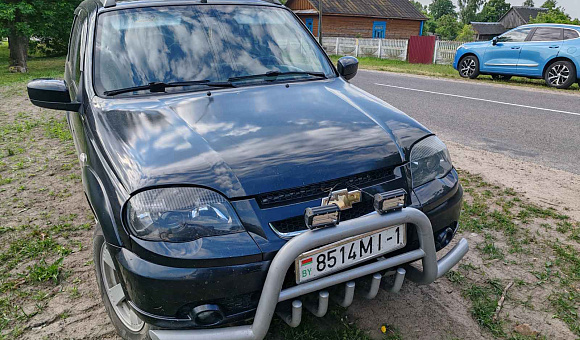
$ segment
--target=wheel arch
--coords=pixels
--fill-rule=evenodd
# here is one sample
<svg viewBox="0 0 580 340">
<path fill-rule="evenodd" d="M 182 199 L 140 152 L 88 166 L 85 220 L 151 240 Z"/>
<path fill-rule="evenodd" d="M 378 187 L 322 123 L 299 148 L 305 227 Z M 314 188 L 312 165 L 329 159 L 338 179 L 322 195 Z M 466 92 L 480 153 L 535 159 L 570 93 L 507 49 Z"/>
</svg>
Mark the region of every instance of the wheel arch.
<svg viewBox="0 0 580 340">
<path fill-rule="evenodd" d="M 571 59 L 567 57 L 558 56 L 548 61 L 544 66 L 542 73 L 542 78 L 545 78 L 548 68 L 554 63 L 560 61 L 567 61 L 573 64 L 576 69 L 576 75 L 579 70 L 580 70 L 579 65 L 578 65 Z"/>
<path fill-rule="evenodd" d="M 477 59 L 480 64 L 481 60 L 481 59 L 476 53 L 472 52 L 465 52 L 459 59 L 459 64 L 465 58 L 469 56 L 473 56 L 473 57 L 477 58 Z"/>
</svg>

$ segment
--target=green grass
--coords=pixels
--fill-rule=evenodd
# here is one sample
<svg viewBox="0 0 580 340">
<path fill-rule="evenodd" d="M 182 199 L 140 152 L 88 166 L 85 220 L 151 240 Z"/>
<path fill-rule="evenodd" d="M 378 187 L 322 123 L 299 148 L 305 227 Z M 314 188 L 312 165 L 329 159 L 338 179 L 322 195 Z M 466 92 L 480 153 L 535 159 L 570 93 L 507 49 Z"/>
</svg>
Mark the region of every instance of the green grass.
<svg viewBox="0 0 580 340">
<path fill-rule="evenodd" d="M 405 61 L 386 59 L 381 59 L 374 57 L 359 57 L 359 62 L 360 68 L 401 73 L 440 77 L 462 79 L 457 72 L 451 65 L 429 64 L 412 64 Z M 481 75 L 474 81 L 500 83 L 514 85 L 540 87 L 547 89 L 551 89 L 559 91 L 564 91 L 547 87 L 542 79 L 532 79 L 521 77 L 513 77 L 509 82 L 501 81 L 495 81 L 489 76 L 485 76 Z M 575 83 L 568 91 L 578 90 L 580 87 Z M 332 55 L 330 58 L 335 63 L 341 57 Z"/>
<path fill-rule="evenodd" d="M 502 294 L 503 286 L 498 280 L 488 280 L 483 284 L 470 284 L 467 288 L 463 290 L 463 295 L 469 299 L 472 303 L 471 313 L 474 319 L 484 328 L 488 330 L 496 337 L 505 337 L 505 333 L 502 326 L 501 321 L 493 319 L 498 300 Z"/>
<path fill-rule="evenodd" d="M 28 65 L 28 73 L 11 73 L 9 70 L 9 51 L 7 42 L 0 41 L 0 86 L 11 85 L 9 84 L 26 82 L 36 78 L 62 78 L 64 71 L 64 67 L 65 57 L 53 57 L 29 56 Z"/>
</svg>

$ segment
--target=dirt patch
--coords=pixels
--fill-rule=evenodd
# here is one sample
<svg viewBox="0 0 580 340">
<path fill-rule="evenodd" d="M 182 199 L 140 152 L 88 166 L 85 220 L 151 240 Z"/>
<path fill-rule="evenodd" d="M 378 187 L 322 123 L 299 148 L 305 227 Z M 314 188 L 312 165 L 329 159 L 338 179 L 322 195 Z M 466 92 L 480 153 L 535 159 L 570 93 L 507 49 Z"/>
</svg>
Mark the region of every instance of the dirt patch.
<svg viewBox="0 0 580 340">
<path fill-rule="evenodd" d="M 533 163 L 511 158 L 505 155 L 469 147 L 452 142 L 446 141 L 456 167 L 467 170 L 472 173 L 481 174 L 485 180 L 513 189 L 523 194 L 531 201 L 540 205 L 552 207 L 570 216 L 576 220 L 580 220 L 580 175 L 575 174 Z"/>
<path fill-rule="evenodd" d="M 0 310 L 0 338 L 45 339 L 58 339 L 111 338 L 116 336 L 99 298 L 92 263 L 91 243 L 94 221 L 83 193 L 77 160 L 70 134 L 62 112 L 40 109 L 31 105 L 25 94 L 25 85 L 0 88 L 0 222 Z"/>
</svg>

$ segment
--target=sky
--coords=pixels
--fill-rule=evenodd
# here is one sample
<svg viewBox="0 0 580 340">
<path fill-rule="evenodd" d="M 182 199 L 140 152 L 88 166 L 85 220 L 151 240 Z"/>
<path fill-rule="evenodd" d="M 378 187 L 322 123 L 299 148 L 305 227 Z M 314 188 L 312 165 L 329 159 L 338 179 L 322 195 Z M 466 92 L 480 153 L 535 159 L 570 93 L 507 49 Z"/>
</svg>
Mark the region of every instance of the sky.
<svg viewBox="0 0 580 340">
<path fill-rule="evenodd" d="M 564 7 L 567 13 L 574 18 L 580 18 L 580 0 L 557 0 L 558 5 Z M 507 0 L 507 2 L 517 6 L 521 6 L 525 0 Z M 538 7 L 543 4 L 544 0 L 534 0 L 535 5 Z M 429 0 L 420 0 L 418 1 L 424 4 L 429 4 L 433 1 Z M 457 4 L 457 0 L 453 0 L 455 4 Z"/>
</svg>

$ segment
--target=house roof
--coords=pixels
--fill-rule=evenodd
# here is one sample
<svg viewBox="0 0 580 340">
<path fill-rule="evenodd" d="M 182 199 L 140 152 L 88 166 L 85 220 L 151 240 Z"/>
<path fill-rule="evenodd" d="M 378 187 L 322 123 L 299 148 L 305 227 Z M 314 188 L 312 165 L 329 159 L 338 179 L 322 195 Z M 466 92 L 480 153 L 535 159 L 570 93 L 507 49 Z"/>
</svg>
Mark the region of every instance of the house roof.
<svg viewBox="0 0 580 340">
<path fill-rule="evenodd" d="M 501 17 L 499 21 L 501 21 L 512 9 L 525 23 L 529 23 L 530 17 L 532 18 L 536 18 L 539 13 L 542 12 L 547 12 L 548 10 L 549 9 L 532 7 L 518 6 L 513 6 L 508 12 Z"/>
<path fill-rule="evenodd" d="M 384 18 L 393 18 L 419 20 L 428 20 L 409 0 L 322 0 L 322 10 L 323 14 L 334 14 L 354 16 L 362 16 Z M 317 10 L 319 5 L 319 0 L 309 0 L 312 6 Z M 291 4 L 287 3 L 287 6 Z"/>
<path fill-rule="evenodd" d="M 498 35 L 503 34 L 506 30 L 506 29 L 501 23 L 493 22 L 471 22 L 471 24 L 474 30 L 480 35 Z"/>
</svg>

